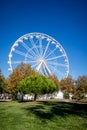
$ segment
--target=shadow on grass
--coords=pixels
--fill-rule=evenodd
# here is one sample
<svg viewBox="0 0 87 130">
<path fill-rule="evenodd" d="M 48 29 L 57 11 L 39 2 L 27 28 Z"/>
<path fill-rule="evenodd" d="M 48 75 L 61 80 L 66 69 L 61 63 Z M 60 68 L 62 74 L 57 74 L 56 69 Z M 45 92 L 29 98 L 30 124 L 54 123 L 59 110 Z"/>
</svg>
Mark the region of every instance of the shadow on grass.
<svg viewBox="0 0 87 130">
<path fill-rule="evenodd" d="M 74 115 L 80 116 L 84 118 L 87 118 L 87 104 L 79 104 L 73 103 L 59 102 L 45 101 L 42 101 L 38 102 L 38 105 L 36 105 L 25 108 L 28 112 L 30 112 L 34 114 L 40 118 L 47 119 L 52 119 L 55 115 L 60 116 L 65 118 L 67 116 L 72 115 L 76 116 Z"/>
</svg>

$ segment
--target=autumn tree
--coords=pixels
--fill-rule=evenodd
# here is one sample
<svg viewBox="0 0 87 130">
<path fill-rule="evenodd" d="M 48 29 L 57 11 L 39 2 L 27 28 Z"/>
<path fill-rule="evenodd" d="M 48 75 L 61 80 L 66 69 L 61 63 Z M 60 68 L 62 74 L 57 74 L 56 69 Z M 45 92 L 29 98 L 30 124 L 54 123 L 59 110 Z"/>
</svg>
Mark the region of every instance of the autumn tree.
<svg viewBox="0 0 87 130">
<path fill-rule="evenodd" d="M 68 77 L 61 80 L 60 83 L 60 87 L 63 92 L 70 93 L 74 93 L 75 89 L 74 81 L 71 76 L 68 76 Z"/>
<path fill-rule="evenodd" d="M 4 91 L 5 93 L 6 84 L 5 83 L 5 79 L 2 73 L 1 68 L 0 70 L 0 93 L 1 95 Z"/>
<path fill-rule="evenodd" d="M 87 94 L 87 76 L 79 76 L 77 80 L 76 81 L 76 85 L 75 83 L 76 87 L 76 91 L 75 95 L 79 97 L 77 98 L 84 98 L 85 94 Z"/>
<path fill-rule="evenodd" d="M 58 87 L 55 86 L 54 82 L 45 76 L 43 76 L 39 74 L 37 75 L 28 77 L 23 80 L 19 83 L 18 88 L 19 92 L 21 92 L 23 94 L 33 93 L 34 95 L 34 100 L 36 100 L 38 94 L 44 94 L 53 93 L 53 92 L 58 90 Z"/>
<path fill-rule="evenodd" d="M 7 92 L 13 94 L 13 95 L 17 94 L 18 91 L 17 86 L 20 81 L 25 78 L 32 75 L 35 75 L 37 73 L 33 70 L 32 70 L 30 65 L 29 64 L 21 63 L 22 64 L 18 65 L 16 69 L 14 70 L 13 71 L 9 77 L 8 76 L 7 82 L 8 86 L 7 87 Z"/>
</svg>

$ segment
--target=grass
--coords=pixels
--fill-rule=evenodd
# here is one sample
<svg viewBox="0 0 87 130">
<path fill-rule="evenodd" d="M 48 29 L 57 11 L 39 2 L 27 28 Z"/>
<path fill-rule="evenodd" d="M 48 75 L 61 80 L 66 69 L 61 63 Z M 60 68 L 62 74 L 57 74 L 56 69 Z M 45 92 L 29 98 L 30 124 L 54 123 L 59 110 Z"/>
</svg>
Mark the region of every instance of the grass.
<svg viewBox="0 0 87 130">
<path fill-rule="evenodd" d="M 31 102 L 27 102 L 19 103 L 15 101 L 11 101 L 9 102 L 0 102 L 0 130 L 87 130 L 87 104 L 83 104 L 69 103 L 57 101 L 49 101 Z"/>
</svg>

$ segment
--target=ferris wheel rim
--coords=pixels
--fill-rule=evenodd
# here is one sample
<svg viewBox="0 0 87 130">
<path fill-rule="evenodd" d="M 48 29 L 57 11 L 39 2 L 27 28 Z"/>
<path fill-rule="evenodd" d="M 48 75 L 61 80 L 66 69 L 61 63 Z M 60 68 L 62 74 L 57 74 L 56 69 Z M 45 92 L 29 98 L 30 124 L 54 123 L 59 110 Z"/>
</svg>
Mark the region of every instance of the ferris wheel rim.
<svg viewBox="0 0 87 130">
<path fill-rule="evenodd" d="M 11 49 L 10 53 L 9 54 L 9 60 L 8 60 L 10 68 L 9 70 L 12 71 L 13 70 L 11 60 L 13 51 L 11 50 L 14 49 L 15 47 L 15 45 L 17 45 L 19 41 L 24 39 L 25 38 L 26 39 L 31 36 L 34 35 L 32 36 L 37 36 L 35 35 L 39 36 L 43 36 L 44 38 L 48 38 L 53 42 L 55 42 L 53 43 L 57 46 L 58 44 L 58 46 L 62 51 L 62 53 L 64 53 L 66 61 L 67 68 L 66 75 L 67 78 L 69 71 L 69 61 L 66 53 L 65 50 L 59 42 L 52 37 L 46 34 L 37 32 L 31 32 L 33 33 L 29 33 L 22 36 L 17 39 L 12 46 Z"/>
</svg>

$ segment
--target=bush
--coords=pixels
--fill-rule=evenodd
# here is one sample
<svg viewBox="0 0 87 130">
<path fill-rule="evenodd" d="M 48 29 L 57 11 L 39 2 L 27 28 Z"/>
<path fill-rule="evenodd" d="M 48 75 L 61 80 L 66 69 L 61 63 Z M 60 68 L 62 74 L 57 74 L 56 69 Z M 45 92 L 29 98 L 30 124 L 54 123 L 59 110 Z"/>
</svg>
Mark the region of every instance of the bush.
<svg viewBox="0 0 87 130">
<path fill-rule="evenodd" d="M 69 93 L 64 93 L 64 97 L 65 99 L 69 99 Z"/>
</svg>

